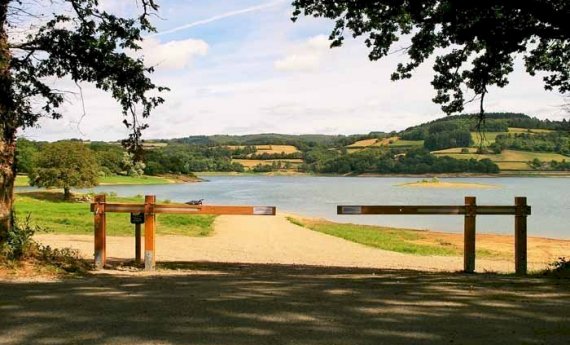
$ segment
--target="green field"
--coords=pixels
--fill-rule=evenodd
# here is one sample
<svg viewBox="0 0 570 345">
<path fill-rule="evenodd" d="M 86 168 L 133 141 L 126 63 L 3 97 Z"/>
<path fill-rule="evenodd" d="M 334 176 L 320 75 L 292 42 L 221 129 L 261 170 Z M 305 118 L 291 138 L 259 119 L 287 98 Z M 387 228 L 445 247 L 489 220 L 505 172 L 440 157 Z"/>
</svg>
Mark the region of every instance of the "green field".
<svg viewBox="0 0 570 345">
<path fill-rule="evenodd" d="M 478 149 L 473 147 L 469 148 L 455 147 L 456 148 L 452 148 L 441 150 L 431 152 L 431 153 L 436 155 L 461 154 L 468 154 L 466 153 L 462 153 L 461 151 L 465 149 L 467 150 L 469 154 L 476 154 L 476 153 Z"/>
<path fill-rule="evenodd" d="M 446 243 L 441 243 L 436 245 L 420 243 L 415 242 L 424 240 L 424 235 L 421 231 L 392 228 L 377 226 L 337 223 L 325 221 L 314 221 L 302 220 L 291 217 L 286 217 L 291 223 L 316 231 L 365 245 L 385 250 L 403 253 L 419 255 L 457 256 L 462 254 L 462 249 Z M 498 254 L 484 249 L 482 250 L 477 250 L 477 255 L 484 257 L 494 257 Z"/>
<path fill-rule="evenodd" d="M 483 132 L 482 135 L 484 136 L 483 141 L 483 146 L 488 146 L 494 143 L 498 135 L 517 134 L 521 133 L 532 134 L 541 134 L 545 133 L 554 132 L 552 130 L 542 129 L 530 129 L 509 127 L 507 132 Z M 471 134 L 473 142 L 474 142 L 474 146 L 480 146 L 481 140 L 480 134 L 477 132 L 472 132 Z"/>
<path fill-rule="evenodd" d="M 113 176 L 107 176 L 100 178 L 99 183 L 105 185 L 114 185 L 112 184 L 121 185 L 144 185 L 167 184 L 174 183 L 173 181 L 166 178 L 154 176 L 147 176 L 133 177 L 127 176 L 115 175 Z"/>
<path fill-rule="evenodd" d="M 509 133 L 525 133 L 536 134 L 553 132 L 553 130 L 545 129 L 533 129 L 519 128 L 509 127 L 508 130 Z"/>
<path fill-rule="evenodd" d="M 21 221 L 31 214 L 31 223 L 58 234 L 93 234 L 93 215 L 90 211 L 90 202 L 63 202 L 61 193 L 47 192 L 30 192 L 28 193 L 16 193 L 16 216 Z M 171 234 L 193 236 L 207 236 L 213 231 L 213 223 L 216 217 L 212 215 L 166 215 L 157 215 L 157 234 Z M 135 227 L 129 223 L 129 214 L 109 213 L 107 217 L 107 233 L 112 236 L 132 235 Z M 144 203 L 143 197 L 107 197 L 108 202 L 133 202 Z"/>
<path fill-rule="evenodd" d="M 99 183 L 102 185 L 145 185 L 168 184 L 175 182 L 166 178 L 154 176 L 147 176 L 133 177 L 127 176 L 115 175 L 113 176 L 107 176 L 99 178 Z M 29 186 L 29 180 L 26 175 L 18 175 L 16 179 L 16 186 Z"/>
<path fill-rule="evenodd" d="M 534 152 L 510 150 L 505 150 L 500 154 L 484 154 L 468 153 L 464 154 L 458 153 L 448 153 L 451 152 L 455 152 L 455 148 L 446 150 L 432 152 L 437 156 L 446 156 L 458 159 L 476 159 L 478 160 L 487 158 L 495 162 L 501 170 L 531 170 L 527 163 L 535 159 L 545 162 L 569 160 L 570 158 L 560 154 L 554 153 Z"/>
<path fill-rule="evenodd" d="M 483 146 L 488 146 L 494 143 L 497 136 L 500 135 L 505 135 L 509 133 L 505 132 L 484 132 L 480 134 L 476 132 L 472 132 L 471 135 L 473 141 L 473 145 L 476 146 L 480 146 L 482 140 L 483 140 Z M 481 136 L 479 135 L 484 135 L 482 139 Z"/>
<path fill-rule="evenodd" d="M 422 147 L 424 143 L 424 141 L 422 140 L 397 140 L 387 146 L 392 147 Z"/>
</svg>

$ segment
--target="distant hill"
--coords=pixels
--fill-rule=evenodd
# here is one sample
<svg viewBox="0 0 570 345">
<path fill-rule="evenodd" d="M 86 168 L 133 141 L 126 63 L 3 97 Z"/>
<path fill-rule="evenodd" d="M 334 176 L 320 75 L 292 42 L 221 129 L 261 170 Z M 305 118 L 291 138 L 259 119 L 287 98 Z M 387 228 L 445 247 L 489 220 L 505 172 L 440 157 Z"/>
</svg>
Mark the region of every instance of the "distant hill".
<svg viewBox="0 0 570 345">
<path fill-rule="evenodd" d="M 200 136 L 189 136 L 184 138 L 172 139 L 173 142 L 190 144 L 209 145 L 294 145 L 295 143 L 302 142 L 308 144 L 314 144 L 329 145 L 338 140 L 345 138 L 347 136 L 339 135 L 329 135 L 313 134 L 295 135 L 271 133 L 264 133 L 260 134 L 236 135 L 222 135 Z"/>
<path fill-rule="evenodd" d="M 365 174 L 409 174 L 472 173 L 493 174 L 512 171 L 518 172 L 570 171 L 570 133 L 568 121 L 541 120 L 521 113 L 489 113 L 481 127 L 483 131 L 478 132 L 476 115 L 468 114 L 444 117 L 396 132 L 372 131 L 366 134 L 342 135 L 309 134 L 297 135 L 269 133 L 241 135 L 201 135 L 172 139 L 145 140 L 143 144 L 145 173 L 149 175 L 188 174 L 199 172 L 256 172 L 294 174 L 300 173 Z M 128 170 L 126 157 L 119 143 L 86 142 L 100 164 L 104 175 L 123 174 Z M 46 144 L 20 139 L 17 144 L 19 171 L 26 172 L 33 170 L 34 159 Z"/>
</svg>

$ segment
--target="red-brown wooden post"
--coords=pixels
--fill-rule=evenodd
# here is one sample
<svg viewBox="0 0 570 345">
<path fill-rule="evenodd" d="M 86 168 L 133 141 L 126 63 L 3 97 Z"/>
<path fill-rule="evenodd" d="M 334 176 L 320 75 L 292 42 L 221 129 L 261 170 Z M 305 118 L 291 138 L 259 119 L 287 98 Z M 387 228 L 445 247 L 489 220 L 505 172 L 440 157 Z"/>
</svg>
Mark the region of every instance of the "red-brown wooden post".
<svg viewBox="0 0 570 345">
<path fill-rule="evenodd" d="M 94 250 L 95 250 L 94 256 L 95 266 L 96 269 L 102 269 L 106 262 L 106 222 L 105 207 L 106 199 L 105 195 L 96 195 L 94 201 L 96 203 L 94 211 L 94 232 L 95 240 L 94 242 L 95 246 Z"/>
<path fill-rule="evenodd" d="M 145 256 L 144 260 L 145 264 L 145 271 L 153 271 L 155 268 L 155 216 L 154 209 L 156 198 L 154 195 L 146 195 L 145 198 L 145 206 L 144 210 L 145 216 Z"/>
<path fill-rule="evenodd" d="M 516 274 L 523 275 L 527 275 L 527 218 L 528 214 L 527 199 L 526 197 L 515 197 L 516 214 L 515 217 L 515 268 Z"/>
<path fill-rule="evenodd" d="M 464 225 L 464 271 L 467 273 L 473 273 L 475 270 L 475 259 L 476 253 L 475 249 L 476 233 L 476 198 L 468 196 L 469 197 L 465 197 L 465 205 L 466 209 Z"/>
</svg>

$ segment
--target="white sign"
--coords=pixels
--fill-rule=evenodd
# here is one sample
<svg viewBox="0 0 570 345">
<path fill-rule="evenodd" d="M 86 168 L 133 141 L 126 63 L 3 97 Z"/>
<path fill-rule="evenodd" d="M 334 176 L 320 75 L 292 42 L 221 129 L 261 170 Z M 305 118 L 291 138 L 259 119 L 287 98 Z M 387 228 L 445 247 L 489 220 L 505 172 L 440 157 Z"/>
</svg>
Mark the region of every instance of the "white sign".
<svg viewBox="0 0 570 345">
<path fill-rule="evenodd" d="M 265 206 L 255 206 L 257 207 L 253 207 L 253 215 L 273 215 L 273 207 Z"/>
<path fill-rule="evenodd" d="M 341 214 L 362 214 L 362 207 L 360 206 L 343 206 L 341 209 Z"/>
</svg>

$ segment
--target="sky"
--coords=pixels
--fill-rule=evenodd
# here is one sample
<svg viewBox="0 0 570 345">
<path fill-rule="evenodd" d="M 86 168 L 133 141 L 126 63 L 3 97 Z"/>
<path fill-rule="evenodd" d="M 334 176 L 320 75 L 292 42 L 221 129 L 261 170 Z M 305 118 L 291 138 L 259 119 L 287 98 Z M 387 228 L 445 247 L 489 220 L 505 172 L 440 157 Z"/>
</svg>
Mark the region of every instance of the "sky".
<svg viewBox="0 0 570 345">
<path fill-rule="evenodd" d="M 187 1 L 161 0 L 159 17 L 152 19 L 159 33 L 146 36 L 141 53 L 148 63 L 157 67 L 152 77 L 157 84 L 170 87 L 171 91 L 164 94 L 165 103 L 157 108 L 147 122 L 151 126 L 143 133 L 144 139 L 161 139 L 185 137 L 191 135 L 273 133 L 304 134 L 350 134 L 399 130 L 444 116 L 439 106 L 430 102 L 435 93 L 430 83 L 433 76 L 430 61 L 421 66 L 410 80 L 391 82 L 390 75 L 406 56 L 396 53 L 374 63 L 367 59 L 368 52 L 361 40 L 348 37 L 343 47 L 330 49 L 327 39 L 334 22 L 305 16 L 295 23 L 290 20 L 292 8 L 289 0 L 193 0 Z M 78 87 L 64 80 L 56 82 L 76 93 L 69 96 L 63 110 L 64 117 L 60 120 L 41 120 L 39 128 L 28 129 L 22 134 L 29 139 L 52 141 L 71 138 L 112 141 L 124 138 L 129 134 L 122 124 L 120 109 L 110 96 L 87 84 L 81 84 L 81 98 Z M 559 106 L 564 102 L 560 94 L 544 91 L 541 77 L 532 77 L 525 73 L 519 60 L 508 86 L 503 89 L 492 89 L 486 100 L 486 112 L 521 112 L 541 118 L 560 119 L 568 115 Z M 137 10 L 134 0 L 103 0 L 101 6 L 114 13 L 130 16 Z M 466 112 L 478 112 L 478 104 L 466 106 Z M 405 45 L 405 36 L 395 48 Z"/>
</svg>

